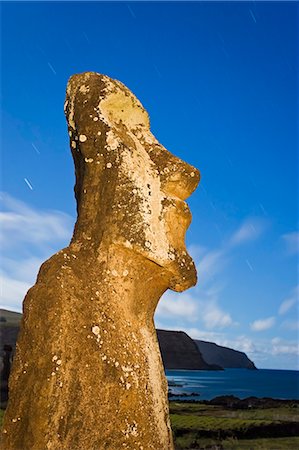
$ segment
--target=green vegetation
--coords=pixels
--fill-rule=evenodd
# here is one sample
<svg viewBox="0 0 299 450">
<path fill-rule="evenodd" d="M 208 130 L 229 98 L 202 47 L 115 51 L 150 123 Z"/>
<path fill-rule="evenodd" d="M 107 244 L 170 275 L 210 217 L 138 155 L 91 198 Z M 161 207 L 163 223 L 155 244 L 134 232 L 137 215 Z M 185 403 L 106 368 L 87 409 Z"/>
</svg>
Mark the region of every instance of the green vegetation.
<svg viewBox="0 0 299 450">
<path fill-rule="evenodd" d="M 170 402 L 171 420 L 176 450 L 195 449 L 207 449 L 217 445 L 219 449 L 269 449 L 273 450 L 285 448 L 292 449 L 299 448 L 298 426 L 299 418 L 298 408 L 283 405 L 276 408 L 266 408 L 241 410 L 229 409 L 222 406 L 197 403 L 183 403 Z"/>
<path fill-rule="evenodd" d="M 282 449 L 295 450 L 299 449 L 299 437 L 269 438 L 251 439 L 241 440 L 229 438 L 223 440 L 219 440 L 203 438 L 196 438 L 196 434 L 189 434 L 185 436 L 175 439 L 175 448 L 178 450 L 188 450 L 186 449 L 198 450 L 211 449 L 213 446 L 218 445 L 218 450 L 278 450 Z"/>
<path fill-rule="evenodd" d="M 223 418 L 208 416 L 178 415 L 171 415 L 173 430 L 194 430 L 201 431 L 204 435 L 207 434 L 223 435 L 227 434 L 235 435 L 240 433 L 245 434 L 247 430 L 260 427 L 261 426 L 271 425 L 273 421 L 251 419 L 227 418 Z"/>
</svg>

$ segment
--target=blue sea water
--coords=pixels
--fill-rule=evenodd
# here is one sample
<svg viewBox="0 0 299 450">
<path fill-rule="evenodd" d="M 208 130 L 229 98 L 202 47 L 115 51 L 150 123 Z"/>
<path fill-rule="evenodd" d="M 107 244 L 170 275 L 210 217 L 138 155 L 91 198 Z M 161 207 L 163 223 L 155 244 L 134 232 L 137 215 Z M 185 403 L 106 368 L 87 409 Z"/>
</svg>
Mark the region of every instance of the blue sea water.
<svg viewBox="0 0 299 450">
<path fill-rule="evenodd" d="M 207 371 L 167 370 L 166 374 L 170 389 L 175 394 L 188 394 L 187 399 L 200 400 L 209 400 L 217 396 L 224 395 L 233 395 L 242 399 L 248 397 L 253 396 L 261 398 L 266 397 L 281 399 L 299 399 L 299 372 L 292 370 L 279 370 L 261 369 L 257 370 L 239 369 L 226 369 L 222 371 Z M 200 396 L 188 396 L 192 393 L 199 393 Z M 176 400 L 176 397 L 171 398 Z"/>
</svg>

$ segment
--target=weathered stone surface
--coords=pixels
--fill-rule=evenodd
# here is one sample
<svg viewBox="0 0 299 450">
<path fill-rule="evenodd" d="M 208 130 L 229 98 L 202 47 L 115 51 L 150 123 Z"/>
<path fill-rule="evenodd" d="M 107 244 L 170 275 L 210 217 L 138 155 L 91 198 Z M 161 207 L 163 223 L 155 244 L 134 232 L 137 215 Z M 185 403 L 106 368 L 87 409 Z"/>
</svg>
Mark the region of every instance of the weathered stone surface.
<svg viewBox="0 0 299 450">
<path fill-rule="evenodd" d="M 100 74 L 90 72 L 72 76 L 68 83 L 65 110 L 69 127 L 70 144 L 75 164 L 76 175 L 75 194 L 77 201 L 78 217 L 70 245 L 53 256 L 41 266 L 36 283 L 28 292 L 23 303 L 23 317 L 10 382 L 10 397 L 3 427 L 4 445 L 5 450 L 79 449 L 88 450 L 110 449 L 168 450 L 173 448 L 168 412 L 167 388 L 153 321 L 154 312 L 161 295 L 168 288 L 181 291 L 195 284 L 196 276 L 194 265 L 185 248 L 184 238 L 191 216 L 184 199 L 192 193 L 199 181 L 199 172 L 167 151 L 150 133 L 148 114 L 134 95 L 121 83 Z"/>
</svg>

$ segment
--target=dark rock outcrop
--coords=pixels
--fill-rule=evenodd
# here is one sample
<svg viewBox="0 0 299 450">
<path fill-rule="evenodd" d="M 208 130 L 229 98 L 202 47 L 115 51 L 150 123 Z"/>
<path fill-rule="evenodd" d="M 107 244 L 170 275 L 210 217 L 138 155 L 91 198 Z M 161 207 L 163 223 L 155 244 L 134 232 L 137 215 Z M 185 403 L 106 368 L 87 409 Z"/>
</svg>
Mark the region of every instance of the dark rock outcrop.
<svg viewBox="0 0 299 450">
<path fill-rule="evenodd" d="M 194 340 L 197 346 L 203 357 L 208 364 L 215 364 L 219 365 L 224 368 L 239 368 L 256 369 L 255 365 L 247 356 L 244 352 L 239 351 L 229 348 L 217 345 L 217 344 L 200 340 Z"/>
<path fill-rule="evenodd" d="M 206 362 L 198 348 L 194 342 L 185 332 L 179 331 L 173 331 L 159 330 L 158 328 L 157 333 L 159 344 L 164 366 L 165 369 L 174 369 L 197 370 L 221 370 L 222 368 L 217 365 L 211 365 Z"/>
<path fill-rule="evenodd" d="M 22 314 L 20 313 L 3 309 L 0 309 L 0 342 L 3 347 L 4 344 L 12 346 L 13 350 L 15 349 L 17 338 L 19 331 L 20 323 L 22 318 Z"/>
</svg>

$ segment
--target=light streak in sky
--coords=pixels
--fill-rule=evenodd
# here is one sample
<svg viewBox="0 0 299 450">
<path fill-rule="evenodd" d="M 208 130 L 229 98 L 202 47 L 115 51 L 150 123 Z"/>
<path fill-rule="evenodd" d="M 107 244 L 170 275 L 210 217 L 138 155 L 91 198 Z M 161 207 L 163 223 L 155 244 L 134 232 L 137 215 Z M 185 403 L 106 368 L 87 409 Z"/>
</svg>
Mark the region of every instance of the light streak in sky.
<svg viewBox="0 0 299 450">
<path fill-rule="evenodd" d="M 210 204 L 212 208 L 216 211 L 216 208 L 212 201 L 210 201 Z"/>
<path fill-rule="evenodd" d="M 207 194 L 207 192 L 202 183 L 200 183 L 199 186 L 203 191 L 206 196 Z"/>
<path fill-rule="evenodd" d="M 259 205 L 264 214 L 267 215 L 267 213 L 262 203 L 259 203 Z"/>
<path fill-rule="evenodd" d="M 154 63 L 153 66 L 159 76 L 162 77 L 162 75 L 160 71 L 156 65 Z"/>
<path fill-rule="evenodd" d="M 245 260 L 247 265 L 252 272 L 254 271 L 254 270 L 248 259 Z"/>
<path fill-rule="evenodd" d="M 133 18 L 136 19 L 136 17 L 132 9 L 129 5 L 126 5 Z"/>
<path fill-rule="evenodd" d="M 31 190 L 33 190 L 33 188 L 31 184 L 26 177 L 25 179 L 24 177 L 24 180 L 27 185 L 30 189 Z"/>
<path fill-rule="evenodd" d="M 56 72 L 52 65 L 48 62 L 47 63 L 52 72 L 56 75 Z"/>
<path fill-rule="evenodd" d="M 257 23 L 256 17 L 255 16 L 252 10 L 250 9 L 249 9 L 251 16 L 255 23 Z"/>
<path fill-rule="evenodd" d="M 37 153 L 40 154 L 40 152 L 37 148 L 34 143 L 31 143 L 33 148 L 34 148 Z"/>
<path fill-rule="evenodd" d="M 90 43 L 90 41 L 88 35 L 84 32 L 83 31 L 83 35 L 87 42 Z"/>
</svg>

